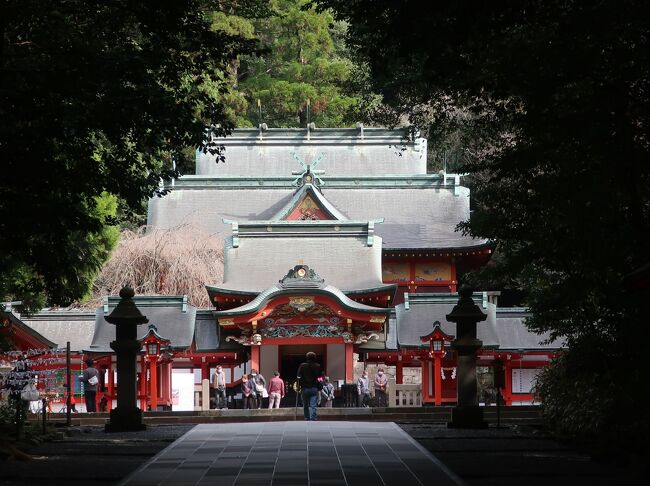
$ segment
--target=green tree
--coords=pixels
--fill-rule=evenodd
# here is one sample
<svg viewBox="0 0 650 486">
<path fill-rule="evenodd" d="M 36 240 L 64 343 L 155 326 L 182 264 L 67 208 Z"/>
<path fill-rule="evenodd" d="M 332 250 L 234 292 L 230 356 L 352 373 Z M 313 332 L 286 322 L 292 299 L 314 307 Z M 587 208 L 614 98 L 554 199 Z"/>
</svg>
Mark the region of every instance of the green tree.
<svg viewBox="0 0 650 486">
<path fill-rule="evenodd" d="M 643 306 L 647 292 L 625 288 L 624 277 L 647 262 L 647 236 L 650 232 L 650 145 L 648 140 L 650 71 L 650 4 L 640 1 L 571 2 L 564 0 L 477 3 L 461 1 L 433 2 L 424 7 L 417 2 L 318 0 L 319 6 L 335 9 L 337 18 L 349 22 L 349 42 L 368 63 L 374 85 L 396 115 L 409 115 L 417 125 L 437 120 L 459 128 L 467 143 L 463 155 L 465 170 L 472 174 L 476 210 L 471 220 L 462 224 L 462 230 L 497 241 L 499 258 L 483 272 L 482 281 L 502 282 L 527 291 L 527 302 L 534 314 L 527 325 L 565 339 L 568 352 L 547 371 L 540 386 L 549 423 L 561 433 L 610 447 L 648 448 L 649 421 L 643 404 L 649 365 L 639 337 L 645 333 Z"/>
<path fill-rule="evenodd" d="M 354 64 L 346 55 L 347 51 L 343 42 L 345 25 L 335 22 L 328 12 L 319 13 L 306 6 L 306 0 L 272 0 L 270 4 L 275 14 L 255 22 L 255 29 L 262 44 L 266 49 L 258 55 L 241 58 L 238 89 L 245 94 L 249 104 L 239 120 L 240 125 L 257 126 L 259 119 L 257 100 L 261 100 L 262 121 L 273 127 L 305 127 L 309 109 L 309 119 L 319 126 L 329 127 L 344 126 L 349 123 L 348 116 L 355 108 L 360 100 L 354 93 L 350 93 L 349 84 L 354 71 Z"/>
<path fill-rule="evenodd" d="M 183 169 L 186 146 L 215 151 L 217 147 L 205 144 L 206 126 L 218 136 L 226 134 L 234 124 L 225 107 L 233 88 L 227 74 L 231 64 L 239 55 L 253 52 L 255 44 L 250 38 L 216 29 L 213 20 L 214 10 L 231 8 L 229 2 L 216 3 L 205 0 L 179 0 L 155 2 L 69 0 L 61 3 L 41 0 L 6 0 L 0 3 L 0 158 L 3 170 L 0 187 L 0 296 L 6 299 L 27 297 L 39 304 L 37 296 L 44 296 L 48 303 L 65 305 L 87 293 L 89 276 L 97 270 L 112 239 L 104 231 L 106 207 L 103 194 L 115 195 L 127 207 L 137 207 L 151 195 L 163 195 L 158 182 L 176 175 Z M 258 7 L 262 2 L 252 0 L 238 3 Z"/>
</svg>

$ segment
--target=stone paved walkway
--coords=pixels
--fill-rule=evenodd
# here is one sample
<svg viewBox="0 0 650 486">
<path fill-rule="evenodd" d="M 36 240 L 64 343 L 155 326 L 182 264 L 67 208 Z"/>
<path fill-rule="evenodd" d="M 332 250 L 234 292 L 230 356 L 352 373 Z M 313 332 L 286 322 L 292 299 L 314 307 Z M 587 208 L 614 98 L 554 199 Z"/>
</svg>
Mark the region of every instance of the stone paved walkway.
<svg viewBox="0 0 650 486">
<path fill-rule="evenodd" d="M 203 485 L 224 486 L 300 486 L 304 485 L 353 486 L 392 486 L 459 485 L 464 483 L 425 449 L 394 423 L 326 421 L 320 422 L 290 422 L 212 424 L 198 425 L 120 483 L 125 486 L 163 485 L 168 486 Z"/>
</svg>

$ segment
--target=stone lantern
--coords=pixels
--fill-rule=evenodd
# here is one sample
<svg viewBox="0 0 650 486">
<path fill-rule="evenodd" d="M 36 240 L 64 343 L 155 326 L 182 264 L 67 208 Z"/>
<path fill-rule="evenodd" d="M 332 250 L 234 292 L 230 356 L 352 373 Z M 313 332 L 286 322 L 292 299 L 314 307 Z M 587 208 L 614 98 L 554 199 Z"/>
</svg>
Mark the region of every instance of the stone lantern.
<svg viewBox="0 0 650 486">
<path fill-rule="evenodd" d="M 119 293 L 121 300 L 110 314 L 105 317 L 106 321 L 116 326 L 116 339 L 109 344 L 117 356 L 117 405 L 115 409 L 111 410 L 109 422 L 105 427 L 106 432 L 139 431 L 147 428 L 143 422 L 141 409 L 137 407 L 136 376 L 136 357 L 141 350 L 142 344 L 137 338 L 137 326 L 148 323 L 148 319 L 143 316 L 133 301 L 134 290 L 128 287 L 123 287 Z"/>
<path fill-rule="evenodd" d="M 476 351 L 482 347 L 482 341 L 477 338 L 476 326 L 477 322 L 486 320 L 487 316 L 472 300 L 472 289 L 464 285 L 459 291 L 460 299 L 450 314 L 445 317 L 450 322 L 454 322 L 457 326 L 456 339 L 450 344 L 457 354 L 457 406 L 452 409 L 452 418 L 448 426 L 454 428 L 484 428 L 488 425 L 483 419 L 483 411 L 478 405 L 476 365 Z"/>
</svg>

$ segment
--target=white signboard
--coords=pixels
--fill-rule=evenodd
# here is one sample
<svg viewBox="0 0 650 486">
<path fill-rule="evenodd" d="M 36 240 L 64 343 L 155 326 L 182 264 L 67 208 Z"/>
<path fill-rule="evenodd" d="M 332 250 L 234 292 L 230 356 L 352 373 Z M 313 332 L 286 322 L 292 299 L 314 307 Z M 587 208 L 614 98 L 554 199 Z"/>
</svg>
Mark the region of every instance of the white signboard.
<svg viewBox="0 0 650 486">
<path fill-rule="evenodd" d="M 172 369 L 172 411 L 194 411 L 194 375 L 191 369 Z"/>
<path fill-rule="evenodd" d="M 537 369 L 512 369 L 512 393 L 531 393 L 534 384 L 535 386 Z"/>
</svg>

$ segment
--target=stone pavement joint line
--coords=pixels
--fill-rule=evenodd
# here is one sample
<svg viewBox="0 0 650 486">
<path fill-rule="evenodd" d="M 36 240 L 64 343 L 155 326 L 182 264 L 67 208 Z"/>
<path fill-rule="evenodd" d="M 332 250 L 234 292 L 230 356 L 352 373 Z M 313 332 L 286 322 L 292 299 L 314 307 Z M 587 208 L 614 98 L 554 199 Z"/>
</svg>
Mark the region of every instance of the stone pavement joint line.
<svg viewBox="0 0 650 486">
<path fill-rule="evenodd" d="M 283 422 L 202 424 L 196 426 L 133 473 L 120 484 L 124 486 L 149 486 L 153 485 L 176 486 L 195 485 L 232 486 L 376 486 L 389 486 L 464 485 L 463 481 L 393 422 L 384 422 L 288 421 Z"/>
</svg>

